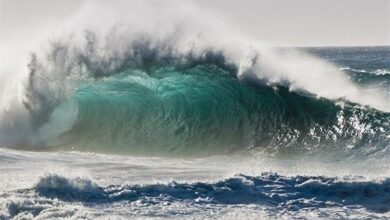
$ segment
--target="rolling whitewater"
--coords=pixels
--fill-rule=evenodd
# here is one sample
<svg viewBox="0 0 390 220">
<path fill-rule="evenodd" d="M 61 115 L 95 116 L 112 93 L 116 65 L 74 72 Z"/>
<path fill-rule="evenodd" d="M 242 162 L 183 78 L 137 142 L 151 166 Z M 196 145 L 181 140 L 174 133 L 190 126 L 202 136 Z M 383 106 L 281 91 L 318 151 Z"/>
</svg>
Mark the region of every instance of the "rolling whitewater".
<svg viewBox="0 0 390 220">
<path fill-rule="evenodd" d="M 168 11 L 162 22 L 179 20 L 176 25 L 160 27 L 156 32 L 155 20 L 144 22 L 151 25 L 140 27 L 121 17 L 124 23 L 106 22 L 104 27 L 88 24 L 72 27 L 70 35 L 63 34 L 36 50 L 31 51 L 20 75 L 13 77 L 2 73 L 0 118 L 0 219 L 52 219 L 56 218 L 111 219 L 146 218 L 233 219 L 284 218 L 335 219 L 390 218 L 390 47 L 271 48 L 262 46 L 257 41 L 242 35 L 223 37 L 230 29 L 221 24 L 207 24 L 199 18 L 196 23 L 184 24 L 180 16 L 173 18 Z"/>
</svg>

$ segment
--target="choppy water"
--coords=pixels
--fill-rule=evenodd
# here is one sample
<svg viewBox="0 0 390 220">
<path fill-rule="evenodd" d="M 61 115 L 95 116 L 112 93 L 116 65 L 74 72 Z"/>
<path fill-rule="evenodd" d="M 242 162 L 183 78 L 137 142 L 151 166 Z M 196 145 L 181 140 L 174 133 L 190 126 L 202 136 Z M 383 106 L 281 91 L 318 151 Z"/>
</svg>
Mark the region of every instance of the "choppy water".
<svg viewBox="0 0 390 220">
<path fill-rule="evenodd" d="M 206 218 L 227 219 L 246 218 L 360 218 L 388 218 L 390 189 L 389 174 L 389 161 L 381 160 L 360 161 L 355 159 L 344 160 L 314 157 L 286 158 L 275 158 L 263 156 L 252 157 L 245 155 L 218 156 L 194 159 L 182 159 L 150 157 L 112 156 L 107 155 L 75 152 L 51 153 L 26 152 L 2 150 L 1 169 L 1 214 L 2 218 L 85 218 L 89 219 L 102 218 Z"/>
</svg>

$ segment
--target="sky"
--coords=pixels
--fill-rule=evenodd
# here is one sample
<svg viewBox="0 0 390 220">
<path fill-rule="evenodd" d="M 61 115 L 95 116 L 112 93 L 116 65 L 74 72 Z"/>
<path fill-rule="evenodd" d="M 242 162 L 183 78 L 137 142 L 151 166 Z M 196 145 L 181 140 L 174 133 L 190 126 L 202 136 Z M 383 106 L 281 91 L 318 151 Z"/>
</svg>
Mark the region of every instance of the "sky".
<svg viewBox="0 0 390 220">
<path fill-rule="evenodd" d="M 195 3 L 206 10 L 213 10 L 223 14 L 235 23 L 238 31 L 245 31 L 265 42 L 278 46 L 352 46 L 375 45 L 390 45 L 390 0 L 243 0 L 237 1 L 215 0 L 194 0 Z M 74 14 L 83 5 L 83 0 L 0 0 L 0 40 L 2 44 L 6 44 L 17 39 L 28 38 L 30 33 L 34 33 L 41 26 L 47 23 L 55 24 L 66 19 Z"/>
</svg>

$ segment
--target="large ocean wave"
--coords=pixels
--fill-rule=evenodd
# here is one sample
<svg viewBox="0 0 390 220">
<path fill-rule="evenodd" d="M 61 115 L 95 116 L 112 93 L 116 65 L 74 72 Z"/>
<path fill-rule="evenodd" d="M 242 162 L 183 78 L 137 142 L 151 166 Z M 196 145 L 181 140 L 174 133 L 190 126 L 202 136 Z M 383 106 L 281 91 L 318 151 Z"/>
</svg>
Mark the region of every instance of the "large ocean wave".
<svg viewBox="0 0 390 220">
<path fill-rule="evenodd" d="M 242 33 L 233 35 L 232 28 L 216 21 L 207 22 L 198 17 L 196 7 L 183 5 L 183 9 L 175 17 L 168 12 L 158 20 L 142 13 L 117 10 L 114 19 L 107 14 L 105 22 L 95 24 L 94 19 L 87 19 L 91 24 L 81 22 L 77 27 L 70 27 L 71 34 L 64 34 L 46 44 L 45 48 L 32 53 L 24 77 L 2 81 L 2 100 L 0 104 L 0 144 L 12 147 L 27 148 L 68 149 L 105 152 L 120 152 L 140 154 L 187 155 L 207 155 L 211 153 L 227 153 L 252 149 L 264 149 L 279 153 L 337 148 L 346 151 L 357 149 L 361 152 L 368 153 L 387 151 L 389 146 L 390 103 L 382 88 L 374 86 L 366 89 L 334 65 L 322 59 L 297 50 L 262 47 L 259 42 Z M 80 14 L 87 17 L 98 12 L 107 13 L 101 5 L 95 4 Z M 145 19 L 144 25 L 134 24 L 134 18 Z M 153 10 L 147 6 L 148 13 Z M 185 18 L 194 16 L 194 20 Z M 216 16 L 207 14 L 208 18 Z"/>
<path fill-rule="evenodd" d="M 248 60 L 238 65 L 222 51 L 214 50 L 178 52 L 164 41 L 157 44 L 145 39 L 133 41 L 128 49 L 120 55 L 116 53 L 100 56 L 94 34 L 89 32 L 85 34 L 86 44 L 81 48 L 59 43 L 53 44 L 47 58 L 43 59 L 33 54 L 29 66 L 29 76 L 25 86 L 24 108 L 28 110 L 29 120 L 32 132 L 24 139 L 18 136 L 19 146 L 30 145 L 52 149 L 66 149 L 114 153 L 121 152 L 136 154 L 181 155 L 202 155 L 226 153 L 260 148 L 268 150 L 273 153 L 290 153 L 294 152 L 337 149 L 346 151 L 354 149 L 364 153 L 387 151 L 390 141 L 388 136 L 390 119 L 388 112 L 375 109 L 382 107 L 387 108 L 385 103 L 370 106 L 359 103 L 334 93 L 340 89 L 330 82 L 319 82 L 317 78 L 312 82 L 300 77 L 295 79 L 295 68 L 280 73 L 264 66 L 270 65 L 267 56 L 278 56 L 287 63 L 296 58 L 297 52 L 288 50 L 280 50 L 262 54 L 260 50 Z M 301 71 L 313 71 L 320 78 L 328 78 L 324 74 L 331 73 L 343 80 L 344 74 L 313 58 L 307 57 L 305 62 L 318 62 L 316 68 L 324 68 L 323 72 L 314 69 Z M 318 90 L 324 92 L 324 96 L 314 93 Z M 269 71 L 277 75 L 271 75 L 263 71 Z"/>
</svg>

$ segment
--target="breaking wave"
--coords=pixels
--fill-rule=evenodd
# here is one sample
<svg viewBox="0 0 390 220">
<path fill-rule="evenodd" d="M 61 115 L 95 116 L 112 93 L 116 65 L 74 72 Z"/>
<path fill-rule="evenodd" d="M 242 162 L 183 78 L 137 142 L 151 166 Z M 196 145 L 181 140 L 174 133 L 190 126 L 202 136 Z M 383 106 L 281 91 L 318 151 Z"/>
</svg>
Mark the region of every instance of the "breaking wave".
<svg viewBox="0 0 390 220">
<path fill-rule="evenodd" d="M 63 35 L 47 44 L 47 48 L 32 53 L 26 76 L 22 82 L 23 88 L 18 90 L 3 88 L 0 110 L 0 144 L 13 147 L 33 149 L 37 147 L 55 150 L 66 149 L 115 153 L 174 155 L 207 155 L 211 153 L 227 153 L 253 149 L 266 149 L 274 153 L 281 153 L 336 148 L 346 150 L 357 149 L 364 153 L 387 151 L 389 144 L 390 104 L 379 88 L 363 89 L 336 66 L 321 59 L 292 49 L 273 49 L 261 47 L 258 42 L 243 34 L 230 34 L 232 29 L 223 24 L 206 22 L 201 19 L 186 19 L 180 15 L 172 16 L 169 12 L 158 21 L 148 17 L 142 27 L 134 24 L 134 17 L 147 15 L 130 13 L 131 19 L 119 10 L 115 15 L 121 22 L 106 17 L 107 22 L 97 25 L 81 24 L 82 28 L 73 28 L 70 35 Z M 196 7 L 191 6 L 191 11 L 181 10 L 187 16 L 196 16 Z M 94 14 L 105 7 L 95 6 Z"/>
<path fill-rule="evenodd" d="M 314 93 L 319 87 L 310 85 L 320 82 L 301 82 L 286 78 L 274 79 L 275 75 L 264 76 L 262 66 L 270 64 L 263 63 L 261 56 L 268 56 L 267 52 L 250 58 L 252 64 L 244 63 L 237 65 L 221 51 L 208 50 L 198 54 L 190 52 L 184 54 L 178 53 L 168 46 L 155 45 L 150 41 L 134 41 L 126 57 L 96 57 L 94 34 L 87 33 L 86 38 L 87 42 L 86 47 L 81 50 L 64 45 L 54 45 L 48 60 L 41 61 L 34 54 L 29 65 L 30 74 L 27 82 L 23 104 L 30 114 L 30 124 L 34 131 L 26 141 L 31 145 L 56 149 L 66 149 L 105 152 L 123 152 L 137 154 L 160 154 L 166 155 L 185 154 L 206 155 L 210 153 L 226 153 L 257 148 L 267 149 L 274 153 L 300 151 L 331 148 L 350 149 L 355 148 L 367 153 L 386 149 L 389 145 L 389 113 L 356 103 L 345 97 L 333 97 L 334 84 L 329 84 L 323 92 L 331 94 L 322 96 Z M 296 52 L 280 51 L 278 56 L 295 56 Z M 319 61 L 319 67 L 329 67 Z M 333 74 L 342 75 L 341 71 Z"/>
</svg>

